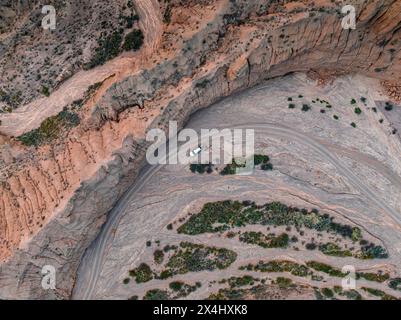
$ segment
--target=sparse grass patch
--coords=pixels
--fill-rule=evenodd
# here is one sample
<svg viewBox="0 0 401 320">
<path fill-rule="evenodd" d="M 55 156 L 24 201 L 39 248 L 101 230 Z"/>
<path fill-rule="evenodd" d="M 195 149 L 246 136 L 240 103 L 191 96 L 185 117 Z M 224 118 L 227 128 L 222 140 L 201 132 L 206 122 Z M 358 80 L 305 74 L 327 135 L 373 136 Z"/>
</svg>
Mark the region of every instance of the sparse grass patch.
<svg viewBox="0 0 401 320">
<path fill-rule="evenodd" d="M 59 137 L 60 133 L 64 130 L 67 130 L 79 124 L 80 120 L 77 114 L 68 110 L 69 109 L 63 108 L 65 109 L 55 116 L 50 117 L 42 122 L 39 128 L 30 131 L 16 138 L 23 144 L 27 146 L 34 146 L 36 147 L 44 143 L 49 142 Z"/>
</svg>

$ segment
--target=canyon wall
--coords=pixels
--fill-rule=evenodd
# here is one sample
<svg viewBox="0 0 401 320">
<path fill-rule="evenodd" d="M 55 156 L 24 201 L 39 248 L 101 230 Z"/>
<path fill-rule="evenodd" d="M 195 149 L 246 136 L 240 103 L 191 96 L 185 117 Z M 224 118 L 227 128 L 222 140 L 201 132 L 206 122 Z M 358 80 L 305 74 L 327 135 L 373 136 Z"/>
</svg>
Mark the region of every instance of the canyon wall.
<svg viewBox="0 0 401 320">
<path fill-rule="evenodd" d="M 105 81 L 96 96 L 87 103 L 80 112 L 81 123 L 55 142 L 29 150 L 11 139 L 8 150 L 3 148 L 3 154 L 12 160 L 2 163 L 3 176 L 0 187 L 0 254 L 4 261 L 0 268 L 0 298 L 68 298 L 71 294 L 80 260 L 85 250 L 96 236 L 110 209 L 134 181 L 143 163 L 147 144 L 145 136 L 148 129 L 156 127 L 167 129 L 169 120 L 177 120 L 181 128 L 192 113 L 236 92 L 253 86 L 267 79 L 298 71 L 313 72 L 323 79 L 339 74 L 356 72 L 386 80 L 399 82 L 401 76 L 400 63 L 394 63 L 400 59 L 401 1 L 357 1 L 357 29 L 348 31 L 341 27 L 341 5 L 327 1 L 314 5 L 307 1 L 256 1 L 171 1 L 152 16 L 140 16 L 144 25 L 148 19 L 159 19 L 164 16 L 165 26 L 154 34 L 157 45 L 147 52 L 149 56 L 141 70 L 118 81 Z M 41 268 L 47 264 L 55 265 L 57 272 L 57 290 L 42 290 L 41 285 Z M 166 20 L 167 10 L 172 13 Z"/>
</svg>

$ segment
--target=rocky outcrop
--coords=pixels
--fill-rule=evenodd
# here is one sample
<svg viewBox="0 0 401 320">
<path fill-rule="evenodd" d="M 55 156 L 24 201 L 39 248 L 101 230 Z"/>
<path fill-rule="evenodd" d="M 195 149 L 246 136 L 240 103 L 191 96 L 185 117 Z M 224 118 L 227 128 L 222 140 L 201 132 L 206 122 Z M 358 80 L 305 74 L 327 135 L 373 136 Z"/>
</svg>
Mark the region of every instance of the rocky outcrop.
<svg viewBox="0 0 401 320">
<path fill-rule="evenodd" d="M 329 1 L 319 6 L 306 2 L 284 1 L 272 5 L 271 1 L 249 1 L 186 2 L 182 5 L 174 1 L 162 7 L 166 20 L 166 9 L 171 11 L 157 50 L 153 51 L 154 63 L 149 62 L 144 69 L 109 85 L 97 99 L 87 104 L 81 112 L 82 124 L 54 143 L 28 152 L 22 148 L 14 157 L 20 159 L 17 169 L 14 162 L 4 167 L 5 176 L 0 187 L 2 195 L 0 205 L 1 257 L 8 260 L 0 266 L 1 298 L 68 298 L 73 287 L 75 274 L 84 251 L 94 238 L 113 205 L 133 181 L 143 162 L 147 143 L 143 140 L 147 130 L 153 127 L 167 128 L 168 120 L 178 120 L 181 127 L 194 111 L 212 104 L 221 98 L 259 83 L 265 79 L 280 76 L 291 72 L 313 70 L 322 75 L 331 72 L 357 72 L 383 79 L 399 80 L 401 64 L 396 63 L 400 58 L 401 1 L 367 1 L 357 7 L 358 18 L 356 31 L 342 29 L 338 5 Z M 57 291 L 41 289 L 41 267 L 46 264 L 53 264 L 57 271 Z M 152 17 L 140 17 L 144 20 L 163 16 L 163 11 Z"/>
</svg>

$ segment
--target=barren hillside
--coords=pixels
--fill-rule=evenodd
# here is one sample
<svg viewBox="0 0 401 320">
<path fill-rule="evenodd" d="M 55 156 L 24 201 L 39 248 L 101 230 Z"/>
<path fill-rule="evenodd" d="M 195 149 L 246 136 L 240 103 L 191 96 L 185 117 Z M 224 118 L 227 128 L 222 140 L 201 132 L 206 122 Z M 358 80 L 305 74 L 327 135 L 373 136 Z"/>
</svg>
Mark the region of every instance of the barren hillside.
<svg viewBox="0 0 401 320">
<path fill-rule="evenodd" d="M 144 140 L 147 130 L 157 127 L 166 128 L 169 120 L 178 120 L 181 128 L 192 113 L 230 95 L 268 80 L 295 72 L 304 72 L 320 86 L 330 83 L 339 75 L 360 74 L 383 82 L 382 94 L 395 104 L 400 96 L 401 61 L 401 1 L 352 1 L 357 10 L 357 29 L 348 31 L 341 27 L 343 1 L 295 1 L 243 0 L 161 1 L 151 0 L 85 1 L 53 1 L 57 12 L 57 27 L 55 31 L 41 29 L 41 8 L 37 1 L 22 2 L 16 7 L 11 2 L 0 5 L 0 78 L 0 251 L 0 297 L 70 298 L 79 263 L 86 249 L 97 235 L 109 212 L 135 179 L 143 162 L 147 144 Z M 392 136 L 389 140 L 384 163 L 395 172 L 401 173 L 399 137 L 392 122 L 387 121 L 384 136 Z M 36 286 L 42 264 L 50 259 L 56 267 L 61 278 L 56 291 L 46 292 Z M 137 50 L 125 45 L 127 36 L 135 30 L 141 30 L 144 43 Z"/>
</svg>

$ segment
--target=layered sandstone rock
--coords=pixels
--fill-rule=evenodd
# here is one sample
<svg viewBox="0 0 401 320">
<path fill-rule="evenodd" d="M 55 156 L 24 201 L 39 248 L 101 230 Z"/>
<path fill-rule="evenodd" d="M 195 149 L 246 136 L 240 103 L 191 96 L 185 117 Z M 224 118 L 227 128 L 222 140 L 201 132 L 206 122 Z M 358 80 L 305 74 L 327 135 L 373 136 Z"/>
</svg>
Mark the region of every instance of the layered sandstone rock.
<svg viewBox="0 0 401 320">
<path fill-rule="evenodd" d="M 142 25 L 149 27 L 146 33 L 153 43 L 144 48 L 144 54 L 137 57 L 136 67 L 107 79 L 93 96 L 79 112 L 81 124 L 47 145 L 28 149 L 13 139 L 4 138 L 2 144 L 0 220 L 0 256 L 4 262 L 0 267 L 1 297 L 68 298 L 71 292 L 77 267 L 84 252 L 94 238 L 113 205 L 134 180 L 143 161 L 147 144 L 144 140 L 146 132 L 151 127 L 167 128 L 168 120 L 178 120 L 181 127 L 193 112 L 237 91 L 250 87 L 266 79 L 297 71 L 314 71 L 320 75 L 357 72 L 385 80 L 400 81 L 400 49 L 401 1 L 365 1 L 357 6 L 358 19 L 356 30 L 344 30 L 341 26 L 340 4 L 325 0 L 313 5 L 308 1 L 172 1 L 161 4 L 159 12 L 155 2 L 149 0 L 136 2 Z M 57 268 L 58 282 L 56 291 L 45 291 L 40 288 L 41 267 L 49 262 Z M 26 111 L 27 120 L 32 111 Z"/>
</svg>

